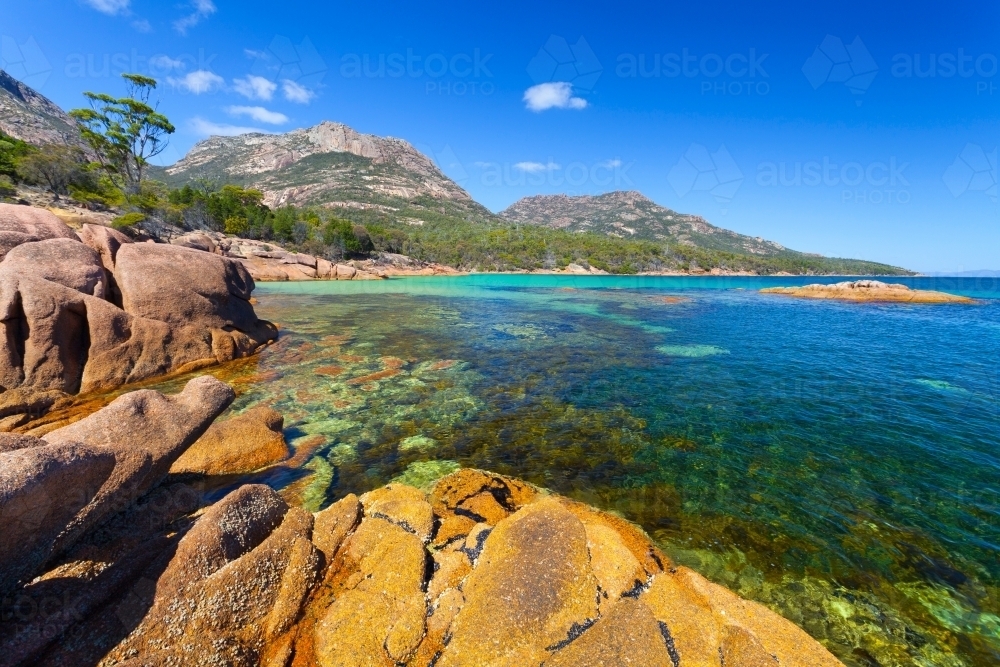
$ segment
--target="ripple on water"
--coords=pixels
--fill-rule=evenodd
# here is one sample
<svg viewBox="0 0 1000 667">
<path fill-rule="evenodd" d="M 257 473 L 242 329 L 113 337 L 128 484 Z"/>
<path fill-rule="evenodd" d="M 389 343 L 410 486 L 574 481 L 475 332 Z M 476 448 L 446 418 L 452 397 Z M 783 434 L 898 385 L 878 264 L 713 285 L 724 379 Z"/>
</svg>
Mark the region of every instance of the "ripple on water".
<svg viewBox="0 0 1000 667">
<path fill-rule="evenodd" d="M 675 357 L 694 358 L 699 358 L 725 354 L 729 354 L 728 350 L 717 346 L 697 344 L 688 344 L 686 345 L 661 345 L 654 348 L 659 352 L 667 356 Z"/>
<path fill-rule="evenodd" d="M 942 380 L 938 380 L 921 378 L 913 381 L 917 384 L 938 391 L 965 394 L 969 393 L 967 389 Z"/>
</svg>

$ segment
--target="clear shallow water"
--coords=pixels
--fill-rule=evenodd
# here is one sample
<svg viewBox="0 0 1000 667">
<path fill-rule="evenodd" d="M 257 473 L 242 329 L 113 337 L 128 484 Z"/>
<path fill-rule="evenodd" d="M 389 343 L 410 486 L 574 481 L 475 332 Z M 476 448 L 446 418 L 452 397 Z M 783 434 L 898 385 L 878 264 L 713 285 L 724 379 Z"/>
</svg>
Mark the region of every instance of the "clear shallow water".
<svg viewBox="0 0 1000 667">
<path fill-rule="evenodd" d="M 311 510 L 398 478 L 420 485 L 461 465 L 507 473 L 616 512 L 642 525 L 674 559 L 797 622 L 850 665 L 1000 665 L 1000 300 L 1000 281 L 993 279 L 908 279 L 903 283 L 985 299 L 977 306 L 858 305 L 758 294 L 759 287 L 817 282 L 816 278 L 643 278 L 479 275 L 466 277 L 261 285 L 257 313 L 280 324 L 283 338 L 258 358 L 214 371 L 241 391 L 234 410 L 268 402 L 286 415 L 286 434 L 298 453 L 291 465 L 259 476 Z"/>
</svg>

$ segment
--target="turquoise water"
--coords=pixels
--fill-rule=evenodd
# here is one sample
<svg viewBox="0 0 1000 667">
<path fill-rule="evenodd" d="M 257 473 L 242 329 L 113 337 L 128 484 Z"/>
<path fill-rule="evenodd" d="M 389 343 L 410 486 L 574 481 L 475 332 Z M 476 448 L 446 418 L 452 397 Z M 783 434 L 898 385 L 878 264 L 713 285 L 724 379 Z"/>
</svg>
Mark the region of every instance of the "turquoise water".
<svg viewBox="0 0 1000 667">
<path fill-rule="evenodd" d="M 462 465 L 508 473 L 615 512 L 641 524 L 672 558 L 796 621 L 850 665 L 1000 665 L 1000 281 L 993 279 L 908 279 L 900 282 L 982 298 L 975 307 L 850 304 L 758 294 L 761 287 L 819 282 L 814 278 L 647 278 L 476 275 L 464 277 L 260 285 L 257 312 L 281 325 L 283 338 L 259 358 L 231 372 L 242 392 L 235 409 L 268 402 L 286 414 L 286 434 L 298 451 L 297 464 L 261 477 L 310 509 L 398 478 L 419 485 Z"/>
</svg>

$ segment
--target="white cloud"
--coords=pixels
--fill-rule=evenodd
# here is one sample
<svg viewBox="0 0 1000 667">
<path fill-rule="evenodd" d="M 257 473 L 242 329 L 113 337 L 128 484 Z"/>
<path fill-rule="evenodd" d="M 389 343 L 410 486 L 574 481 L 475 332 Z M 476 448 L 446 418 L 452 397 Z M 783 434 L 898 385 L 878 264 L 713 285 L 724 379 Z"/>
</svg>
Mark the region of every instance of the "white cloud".
<svg viewBox="0 0 1000 667">
<path fill-rule="evenodd" d="M 148 20 L 144 19 L 138 19 L 131 23 L 132 27 L 138 32 L 143 33 L 148 33 L 152 31 L 152 25 Z"/>
<path fill-rule="evenodd" d="M 619 159 L 612 159 L 604 162 L 601 166 L 609 169 L 613 169 L 621 166 L 623 162 Z"/>
<path fill-rule="evenodd" d="M 261 106 L 230 106 L 226 108 L 226 112 L 234 116 L 247 116 L 256 121 L 269 124 L 278 125 L 283 124 L 288 122 L 288 117 L 280 112 L 271 111 Z"/>
<path fill-rule="evenodd" d="M 166 55 L 159 55 L 150 58 L 149 63 L 151 67 L 164 72 L 176 69 L 183 69 L 184 65 L 183 61 L 179 59 L 173 59 Z"/>
<path fill-rule="evenodd" d="M 191 0 L 190 5 L 193 9 L 192 13 L 174 22 L 174 28 L 182 35 L 186 34 L 187 30 L 195 26 L 203 20 L 218 11 L 212 0 Z"/>
<path fill-rule="evenodd" d="M 245 56 L 249 59 L 254 60 L 263 58 L 264 59 L 268 59 L 268 56 L 266 52 L 245 48 L 244 51 Z"/>
<path fill-rule="evenodd" d="M 190 123 L 192 129 L 197 135 L 205 137 L 212 136 L 234 136 L 243 134 L 258 133 L 270 133 L 264 129 L 249 127 L 244 127 L 226 124 L 220 124 L 210 121 L 205 120 L 199 117 L 194 117 Z"/>
<path fill-rule="evenodd" d="M 250 99 L 258 99 L 268 101 L 272 99 L 273 94 L 278 85 L 263 77 L 254 75 L 249 75 L 244 79 L 233 79 L 234 91 Z"/>
<path fill-rule="evenodd" d="M 572 84 L 565 82 L 550 82 L 536 85 L 529 88 L 525 91 L 523 98 L 528 109 L 536 112 L 540 112 L 551 108 L 572 109 L 583 109 L 588 105 L 585 99 L 572 96 Z"/>
<path fill-rule="evenodd" d="M 291 80 L 285 79 L 282 83 L 283 92 L 286 100 L 301 104 L 307 104 L 315 97 L 315 93 L 307 88 Z"/>
<path fill-rule="evenodd" d="M 114 15 L 125 12 L 129 9 L 130 4 L 130 0 L 84 0 L 85 4 L 100 12 L 110 15 Z"/>
<path fill-rule="evenodd" d="M 187 74 L 183 77 L 179 78 L 168 77 L 167 81 L 171 85 L 194 94 L 200 94 L 212 91 L 220 87 L 224 84 L 224 79 L 210 71 L 204 70 L 197 70 Z"/>
<path fill-rule="evenodd" d="M 527 161 L 525 162 L 519 162 L 513 165 L 515 169 L 530 173 L 537 173 L 545 171 L 552 171 L 560 169 L 560 165 L 553 162 L 544 163 Z"/>
</svg>

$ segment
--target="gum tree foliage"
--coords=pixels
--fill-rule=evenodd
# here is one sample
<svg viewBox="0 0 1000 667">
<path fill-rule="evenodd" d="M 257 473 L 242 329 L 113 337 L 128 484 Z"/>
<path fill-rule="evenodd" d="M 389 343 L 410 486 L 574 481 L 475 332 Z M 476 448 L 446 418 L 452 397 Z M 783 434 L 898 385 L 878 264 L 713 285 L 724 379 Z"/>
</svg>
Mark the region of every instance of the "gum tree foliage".
<svg viewBox="0 0 1000 667">
<path fill-rule="evenodd" d="M 86 169 L 87 161 L 84 152 L 76 146 L 50 144 L 28 153 L 19 159 L 17 166 L 17 172 L 24 181 L 43 185 L 59 200 L 60 196 L 69 194 L 69 189 L 71 185 L 82 186 L 89 185 L 92 179 Z"/>
<path fill-rule="evenodd" d="M 125 73 L 126 97 L 117 98 L 103 93 L 85 92 L 91 107 L 73 110 L 69 113 L 80 123 L 83 137 L 93 149 L 102 168 L 112 180 L 127 196 L 140 192 L 150 159 L 161 153 L 167 146 L 167 136 L 175 131 L 174 126 L 149 103 L 150 96 L 157 86 L 156 80 L 142 75 Z"/>
</svg>

